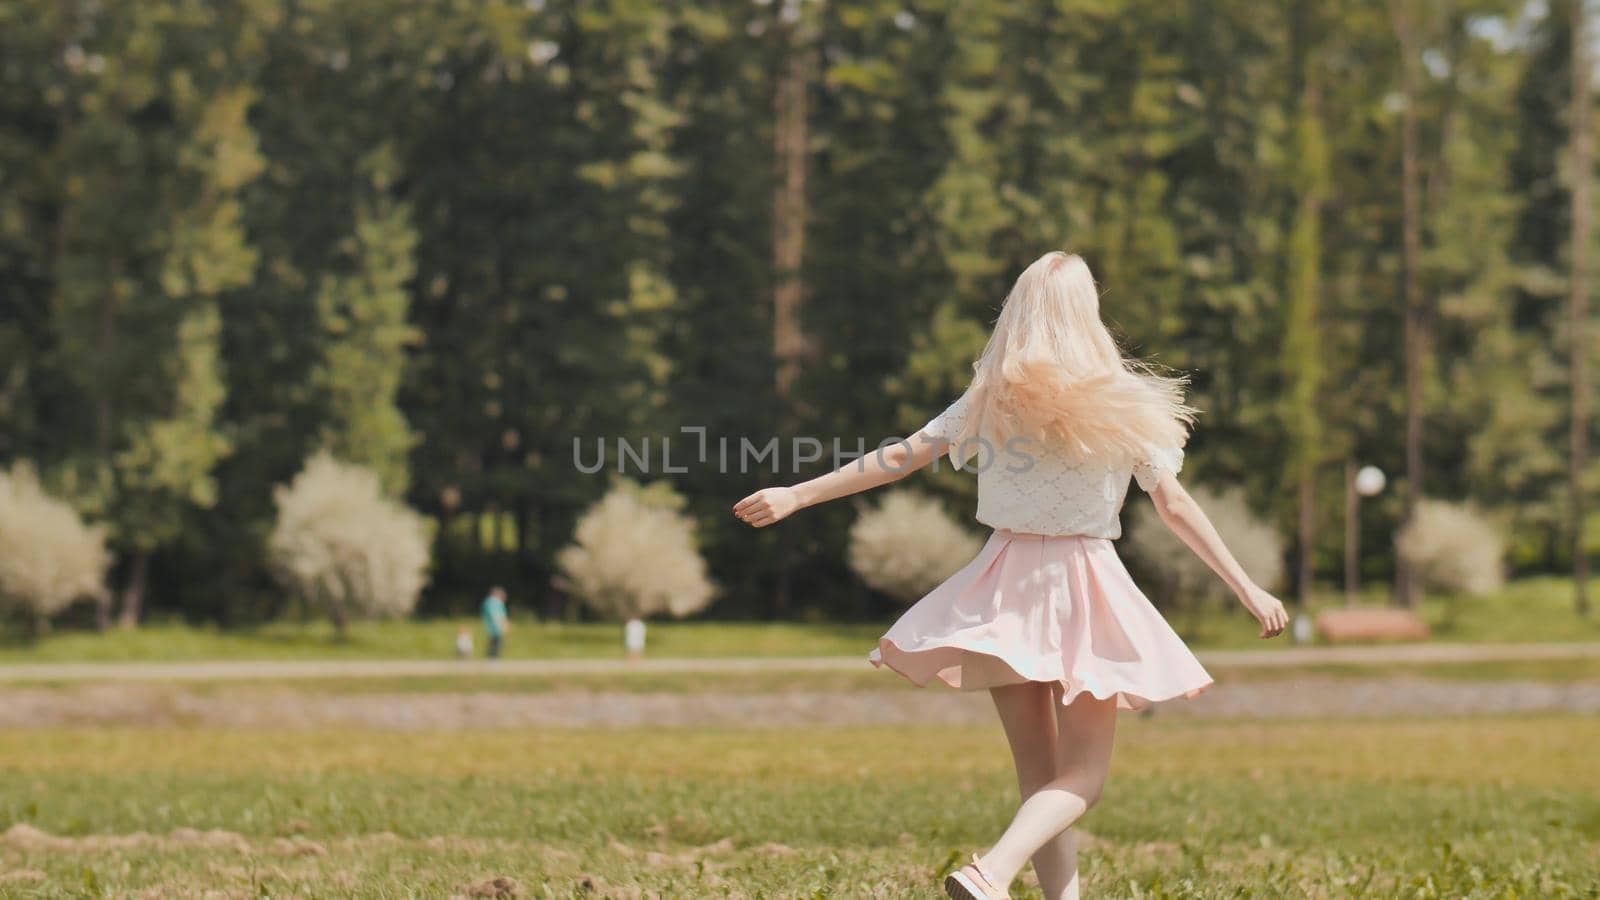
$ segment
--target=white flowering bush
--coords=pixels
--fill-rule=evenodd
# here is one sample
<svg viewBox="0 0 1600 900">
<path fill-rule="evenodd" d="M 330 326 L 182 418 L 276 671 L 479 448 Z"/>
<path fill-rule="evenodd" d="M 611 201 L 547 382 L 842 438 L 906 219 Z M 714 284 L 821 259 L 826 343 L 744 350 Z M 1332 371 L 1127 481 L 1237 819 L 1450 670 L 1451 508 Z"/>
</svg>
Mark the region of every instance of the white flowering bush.
<svg viewBox="0 0 1600 900">
<path fill-rule="evenodd" d="M 1133 520 L 1123 542 L 1144 571 L 1154 576 L 1160 586 L 1158 593 L 1165 605 L 1180 605 L 1209 598 L 1226 597 L 1228 590 L 1225 583 L 1179 538 L 1166 525 L 1151 507 L 1141 511 Z M 1271 591 L 1280 585 L 1285 575 L 1283 538 L 1274 527 L 1253 513 L 1246 501 L 1242 490 L 1233 488 L 1219 493 L 1196 487 L 1189 493 L 1211 521 L 1220 537 L 1244 570 L 1256 583 Z"/>
<path fill-rule="evenodd" d="M 982 547 L 982 541 L 948 514 L 936 499 L 905 489 L 889 491 L 877 506 L 866 509 L 852 526 L 849 537 L 848 561 L 852 570 L 868 585 L 903 601 L 917 600 L 973 559 Z"/>
<path fill-rule="evenodd" d="M 426 581 L 431 549 L 421 516 L 383 493 L 378 475 L 369 469 L 339 462 L 325 452 L 313 456 L 291 483 L 274 491 L 279 514 L 268 542 L 269 556 L 280 580 L 310 605 L 326 612 L 341 630 L 355 617 L 400 617 L 413 611 Z"/>
<path fill-rule="evenodd" d="M 1418 576 L 1425 588 L 1456 594 L 1484 594 L 1498 589 L 1504 582 L 1505 539 L 1492 521 L 1469 505 L 1433 500 L 1421 500 L 1412 519 L 1396 536 L 1397 550 Z"/>
<path fill-rule="evenodd" d="M 558 569 L 557 585 L 604 618 L 628 620 L 662 613 L 681 618 L 706 608 L 716 593 L 696 544 L 694 521 L 682 511 L 685 501 L 662 482 L 645 489 L 630 480 L 619 480 L 607 494 L 578 518 L 572 543 L 555 556 Z"/>
<path fill-rule="evenodd" d="M 0 470 L 0 606 L 8 613 L 25 615 L 40 624 L 57 614 L 77 600 L 101 597 L 105 591 L 104 580 L 111 561 L 104 529 L 86 524 L 69 504 L 46 493 L 31 466 L 19 462 L 8 471 Z"/>
</svg>

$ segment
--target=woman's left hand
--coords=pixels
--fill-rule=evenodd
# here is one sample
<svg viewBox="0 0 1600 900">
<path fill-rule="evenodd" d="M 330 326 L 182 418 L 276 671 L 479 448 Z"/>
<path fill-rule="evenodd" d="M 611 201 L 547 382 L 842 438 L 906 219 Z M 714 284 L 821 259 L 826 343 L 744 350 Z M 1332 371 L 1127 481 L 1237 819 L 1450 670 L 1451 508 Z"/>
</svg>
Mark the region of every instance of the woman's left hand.
<svg viewBox="0 0 1600 900">
<path fill-rule="evenodd" d="M 735 515 L 743 521 L 755 527 L 764 527 L 783 519 L 799 508 L 800 504 L 793 487 L 775 487 L 761 490 L 748 496 L 735 505 L 733 509 Z"/>
<path fill-rule="evenodd" d="M 1257 619 L 1261 626 L 1260 638 L 1267 639 L 1282 633 L 1288 624 L 1288 615 L 1281 601 L 1270 593 L 1252 583 L 1239 593 L 1239 599 L 1249 612 Z"/>
</svg>

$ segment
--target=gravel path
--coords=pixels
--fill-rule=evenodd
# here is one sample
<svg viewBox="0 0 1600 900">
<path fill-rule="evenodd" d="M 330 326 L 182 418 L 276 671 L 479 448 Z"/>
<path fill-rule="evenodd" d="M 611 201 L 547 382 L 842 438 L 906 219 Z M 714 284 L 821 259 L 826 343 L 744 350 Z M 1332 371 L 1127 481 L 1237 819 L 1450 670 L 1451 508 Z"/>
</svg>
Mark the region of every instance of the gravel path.
<svg viewBox="0 0 1600 900">
<path fill-rule="evenodd" d="M 871 671 L 865 657 L 657 658 L 637 662 L 609 659 L 554 660 L 234 661 L 182 663 L 92 663 L 0 665 L 0 728 L 93 725 L 203 725 L 250 728 L 364 727 L 395 730 L 500 728 L 773 727 L 921 724 L 990 724 L 995 716 L 986 692 L 958 692 L 937 684 L 924 689 L 658 692 L 565 690 L 542 692 L 476 691 L 339 693 L 227 682 L 469 675 L 554 676 L 592 674 L 779 671 L 806 672 Z M 1452 716 L 1520 712 L 1600 713 L 1600 682 L 1477 681 L 1287 674 L 1268 681 L 1222 682 L 1196 699 L 1158 705 L 1155 715 L 1207 719 Z M 1203 663 L 1219 672 L 1239 668 L 1414 664 L 1600 658 L 1600 643 L 1470 645 L 1434 644 L 1343 647 L 1308 647 L 1200 653 Z"/>
<path fill-rule="evenodd" d="M 494 661 L 422 660 L 301 661 L 263 660 L 185 662 L 53 663 L 0 664 L 0 683 L 132 681 L 179 682 L 187 681 L 268 680 L 473 675 L 553 676 L 587 674 L 772 671 L 847 671 L 868 669 L 865 649 L 860 656 L 822 657 L 653 658 L 635 662 L 619 659 L 527 659 Z M 1411 664 L 1600 658 L 1600 642 L 1537 644 L 1424 644 L 1324 647 L 1286 647 L 1267 649 L 1207 651 L 1197 654 L 1205 666 L 1221 669 L 1247 667 L 1297 667 L 1327 664 Z"/>
<path fill-rule="evenodd" d="M 356 727 L 400 730 L 510 728 L 726 727 L 731 728 L 920 724 L 991 724 L 995 717 L 986 692 L 959 692 L 937 684 L 921 690 L 654 693 L 567 691 L 540 693 L 477 692 L 336 694 L 243 686 L 198 691 L 182 685 L 94 684 L 55 688 L 23 687 L 0 689 L 0 728 L 99 725 L 181 725 L 289 729 Z M 1200 719 L 1463 716 L 1519 712 L 1600 713 L 1600 682 L 1468 682 L 1409 678 L 1375 679 L 1320 677 L 1290 677 L 1263 683 L 1218 684 L 1196 699 L 1157 705 L 1155 715 Z"/>
</svg>

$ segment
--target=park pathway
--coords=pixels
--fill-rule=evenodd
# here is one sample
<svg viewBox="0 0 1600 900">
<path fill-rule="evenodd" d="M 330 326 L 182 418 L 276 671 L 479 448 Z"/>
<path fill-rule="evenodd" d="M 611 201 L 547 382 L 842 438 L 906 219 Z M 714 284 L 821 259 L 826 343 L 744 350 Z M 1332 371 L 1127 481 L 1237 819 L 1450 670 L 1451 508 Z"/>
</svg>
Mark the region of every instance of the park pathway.
<svg viewBox="0 0 1600 900">
<path fill-rule="evenodd" d="M 275 729 L 366 728 L 401 731 L 434 730 L 694 727 L 725 729 L 909 725 L 987 725 L 995 720 L 987 692 L 953 690 L 938 683 L 918 691 L 886 675 L 883 689 L 821 690 L 800 686 L 782 691 L 744 691 L 722 687 L 689 691 L 630 691 L 624 690 L 352 692 L 304 691 L 285 684 L 194 685 L 151 683 L 99 683 L 0 687 L 0 729 L 75 726 L 202 726 Z M 1221 720 L 1450 717 L 1515 713 L 1600 714 L 1600 680 L 1563 683 L 1286 674 L 1282 679 L 1232 681 L 1224 674 L 1216 685 L 1191 701 L 1174 700 L 1149 709 L 1157 717 Z"/>
<path fill-rule="evenodd" d="M 859 656 L 823 657 L 657 657 L 633 662 L 623 659 L 509 659 L 493 661 L 440 659 L 378 660 L 243 660 L 172 662 L 93 662 L 0 664 L 0 683 L 272 681 L 306 679 L 432 677 L 460 675 L 553 676 L 672 673 L 807 672 L 850 672 L 871 668 L 864 653 Z M 1327 665 L 1412 665 L 1600 658 L 1600 642 L 1578 643 L 1474 644 L 1414 644 L 1201 651 L 1197 654 L 1206 667 L 1222 670 L 1246 668 L 1300 668 Z"/>
<path fill-rule="evenodd" d="M 992 724 L 994 713 L 986 691 L 958 692 L 939 684 L 917 691 L 886 670 L 883 688 L 823 689 L 807 684 L 804 672 L 871 671 L 864 657 L 613 660 L 395 661 L 242 661 L 179 663 L 36 664 L 0 666 L 0 728 L 123 725 L 310 729 L 344 727 L 408 730 L 675 727 L 720 728 Z M 1404 673 L 1366 672 L 1360 667 L 1600 658 L 1600 643 L 1499 645 L 1423 645 L 1210 652 L 1200 656 L 1220 681 L 1197 699 L 1159 704 L 1149 714 L 1186 719 L 1407 718 L 1517 713 L 1600 714 L 1600 680 L 1555 681 L 1428 678 L 1425 669 Z M 688 690 L 637 690 L 581 687 L 581 681 L 551 690 L 488 690 L 470 678 L 413 691 L 351 683 L 351 691 L 297 688 L 294 680 L 497 675 L 543 676 L 757 671 L 797 673 L 793 683 L 763 690 L 741 689 L 738 678 Z M 1249 677 L 1240 670 L 1276 666 L 1282 673 L 1266 679 Z"/>
</svg>

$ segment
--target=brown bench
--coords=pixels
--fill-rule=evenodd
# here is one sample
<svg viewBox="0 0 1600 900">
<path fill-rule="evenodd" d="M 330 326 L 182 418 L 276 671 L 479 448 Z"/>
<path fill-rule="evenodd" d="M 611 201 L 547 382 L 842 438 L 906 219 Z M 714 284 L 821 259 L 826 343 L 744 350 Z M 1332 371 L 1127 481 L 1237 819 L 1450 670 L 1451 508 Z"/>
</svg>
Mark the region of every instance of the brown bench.
<svg viewBox="0 0 1600 900">
<path fill-rule="evenodd" d="M 1415 613 L 1410 610 L 1384 607 L 1347 607 L 1324 610 L 1316 615 L 1315 622 L 1317 634 L 1328 643 L 1341 643 L 1371 641 L 1421 641 L 1429 638 L 1429 626 Z"/>
</svg>

